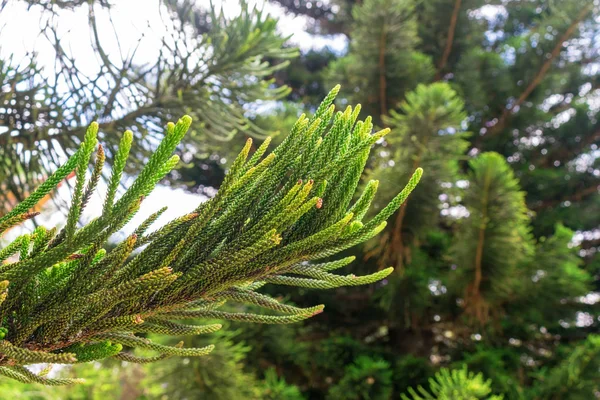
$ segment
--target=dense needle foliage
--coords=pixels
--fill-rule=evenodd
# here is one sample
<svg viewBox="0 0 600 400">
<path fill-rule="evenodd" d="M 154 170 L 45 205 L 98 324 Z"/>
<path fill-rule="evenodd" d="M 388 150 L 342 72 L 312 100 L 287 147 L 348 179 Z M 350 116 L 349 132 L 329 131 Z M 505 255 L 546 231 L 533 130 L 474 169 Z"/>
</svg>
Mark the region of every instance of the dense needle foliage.
<svg viewBox="0 0 600 400">
<path fill-rule="evenodd" d="M 332 103 L 340 87 L 334 88 L 310 119 L 302 115 L 285 141 L 266 157 L 268 140 L 249 157 L 251 139 L 232 164 L 216 196 L 198 206 L 194 213 L 182 216 L 152 233 L 146 231 L 161 211 L 153 215 L 108 253 L 102 245 L 131 219 L 155 185 L 179 162 L 172 154 L 190 126 L 190 116 L 168 125 L 164 138 L 134 182 L 117 201 L 116 193 L 132 142 L 132 133 L 125 131 L 115 157 L 104 205 L 99 216 L 81 228 L 77 222 L 98 181 L 104 160 L 103 150 L 97 143 L 98 124 L 91 124 L 77 153 L 28 198 L 0 219 L 3 231 L 32 216 L 28 211 L 74 169 L 77 179 L 66 223 L 60 230 L 37 227 L 33 233 L 23 235 L 1 250 L 2 259 L 12 258 L 1 267 L 2 302 L 0 306 L 2 337 L 0 344 L 0 374 L 22 381 L 56 385 L 75 382 L 69 379 L 54 379 L 34 374 L 23 366 L 34 363 L 80 363 L 112 357 L 129 362 L 146 363 L 173 356 L 203 356 L 212 351 L 213 345 L 197 348 L 164 345 L 135 334 L 199 335 L 220 330 L 220 324 L 188 325 L 178 321 L 216 318 L 270 324 L 283 324 L 303 320 L 323 311 L 323 305 L 302 308 L 285 304 L 256 291 L 266 283 L 323 289 L 368 284 L 390 275 L 392 267 L 364 276 L 340 275 L 329 272 L 352 263 L 352 256 L 322 263 L 317 261 L 376 236 L 385 226 L 387 218 L 397 210 L 418 183 L 423 170 L 417 169 L 403 191 L 375 216 L 363 222 L 378 185 L 370 183 L 355 203 L 351 202 L 372 146 L 390 130 L 373 133 L 370 118 L 357 122 L 360 107 L 335 113 Z M 277 312 L 261 314 L 228 312 L 218 309 L 226 302 L 249 304 Z M 135 354 L 134 348 L 153 350 L 157 355 L 146 359 Z M 86 174 L 91 157 L 97 148 L 95 166 L 86 186 Z"/>
</svg>

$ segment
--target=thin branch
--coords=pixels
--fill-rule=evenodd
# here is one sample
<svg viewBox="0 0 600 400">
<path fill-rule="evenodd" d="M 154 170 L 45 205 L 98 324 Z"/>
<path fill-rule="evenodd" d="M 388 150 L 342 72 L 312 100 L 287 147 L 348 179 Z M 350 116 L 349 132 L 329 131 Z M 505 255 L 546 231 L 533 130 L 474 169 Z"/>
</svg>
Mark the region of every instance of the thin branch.
<svg viewBox="0 0 600 400">
<path fill-rule="evenodd" d="M 519 107 L 525 102 L 530 95 L 539 85 L 543 80 L 551 67 L 555 59 L 560 53 L 565 42 L 570 39 L 579 24 L 593 8 L 591 3 L 582 8 L 579 14 L 559 39 L 555 45 L 549 56 L 538 71 L 533 79 L 513 104 L 509 107 L 505 107 L 496 124 L 491 127 L 487 132 L 485 136 L 480 136 L 476 143 L 476 147 L 480 147 L 483 137 L 490 137 L 500 132 L 506 125 L 507 121 L 514 112 L 518 111 Z"/>
<path fill-rule="evenodd" d="M 386 34 L 385 25 L 383 25 L 380 37 L 379 44 L 379 94 L 380 110 L 381 116 L 387 115 L 388 110 L 387 107 L 387 102 L 386 93 L 387 89 L 386 72 L 385 58 L 386 46 Z"/>
<path fill-rule="evenodd" d="M 545 156 L 539 159 L 535 164 L 541 167 L 549 167 L 553 161 L 557 160 L 562 162 L 569 161 L 573 157 L 578 155 L 588 146 L 600 141 L 600 128 L 588 137 L 580 141 L 575 148 L 569 148 L 563 145 L 560 146 L 552 152 L 548 152 Z"/>
<path fill-rule="evenodd" d="M 465 307 L 468 313 L 477 318 L 482 324 L 486 322 L 489 309 L 485 300 L 481 295 L 480 289 L 483 278 L 483 256 L 486 237 L 485 235 L 487 227 L 489 200 L 489 192 L 491 184 L 491 177 L 488 170 L 485 177 L 483 191 L 483 195 L 481 199 L 481 220 L 478 233 L 478 237 L 474 265 L 474 278 L 470 285 L 467 286 L 465 294 Z"/>
<path fill-rule="evenodd" d="M 589 249 L 591 248 L 600 246 L 600 238 L 596 239 L 586 240 L 583 240 L 580 246 L 583 249 Z"/>
<path fill-rule="evenodd" d="M 459 11 L 461 6 L 462 0 L 455 0 L 453 11 L 448 29 L 446 44 L 444 50 L 442 57 L 438 66 L 434 80 L 436 81 L 440 80 L 442 72 L 446 66 L 452 48 L 457 22 Z"/>
<path fill-rule="evenodd" d="M 559 199 L 556 199 L 543 201 L 530 207 L 533 211 L 537 211 L 552 207 L 557 205 L 566 201 L 574 202 L 578 202 L 591 195 L 600 193 L 600 184 L 596 184 L 591 186 L 586 187 L 568 196 L 563 197 Z"/>
</svg>

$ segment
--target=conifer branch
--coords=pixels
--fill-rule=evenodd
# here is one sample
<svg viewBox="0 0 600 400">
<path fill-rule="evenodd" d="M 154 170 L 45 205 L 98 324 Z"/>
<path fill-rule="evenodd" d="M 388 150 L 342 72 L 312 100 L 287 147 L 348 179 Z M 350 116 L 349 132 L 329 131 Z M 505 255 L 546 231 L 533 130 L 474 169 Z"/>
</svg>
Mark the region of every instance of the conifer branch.
<svg viewBox="0 0 600 400">
<path fill-rule="evenodd" d="M 54 379 L 35 374 L 24 367 L 20 366 L 14 366 L 10 367 L 0 367 L 0 374 L 23 383 L 38 383 L 50 386 L 70 385 L 84 382 L 84 380 L 75 378 L 75 379 L 64 378 Z"/>
<path fill-rule="evenodd" d="M 349 108 L 335 116 L 332 104 L 339 87 L 335 87 L 311 119 L 303 115 L 283 143 L 266 156 L 268 141 L 250 156 L 251 140 L 247 143 L 232 165 L 215 197 L 197 207 L 195 212 L 178 218 L 152 233 L 145 233 L 165 209 L 155 212 L 129 236 L 108 251 L 103 248 L 108 238 L 132 218 L 155 185 L 178 163 L 178 157 L 172 155 L 191 124 L 188 116 L 166 126 L 166 135 L 131 186 L 117 199 L 117 190 L 132 142 L 131 132 L 126 132 L 116 153 L 105 199 L 98 216 L 83 227 L 78 227 L 79 215 L 96 187 L 104 161 L 103 147 L 99 147 L 95 165 L 86 187 L 84 182 L 90 158 L 96 146 L 97 125 L 92 124 L 77 154 L 15 212 L 0 219 L 6 226 L 26 220 L 28 210 L 75 168 L 77 179 L 66 225 L 60 232 L 39 227 L 31 234 L 24 234 L 0 251 L 0 260 L 19 253 L 19 261 L 0 265 L 0 374 L 25 382 L 68 384 L 74 380 L 54 380 L 32 375 L 21 366 L 37 362 L 64 363 L 86 362 L 111 357 L 131 362 L 147 363 L 173 356 L 200 356 L 208 354 L 214 347 L 189 348 L 166 346 L 141 337 L 136 333 L 157 333 L 169 335 L 194 335 L 211 333 L 221 328 L 221 324 L 189 325 L 177 322 L 182 319 L 221 319 L 272 324 L 294 323 L 311 317 L 323 311 L 323 306 L 301 308 L 286 304 L 256 291 L 266 283 L 325 289 L 368 284 L 378 281 L 393 272 L 388 268 L 366 276 L 338 275 L 331 272 L 352 262 L 353 257 L 311 264 L 312 260 L 323 259 L 371 238 L 385 228 L 385 222 L 403 203 L 421 178 L 422 170 L 417 169 L 402 192 L 372 219 L 362 222 L 375 195 L 378 182 L 371 182 L 355 204 L 351 202 L 372 145 L 390 130 L 371 133 L 371 120 L 357 121 L 360 108 Z M 269 309 L 268 315 L 218 310 L 227 301 Z M 123 346 L 157 351 L 156 357 L 141 358 L 131 353 L 122 353 Z M 134 249 L 146 246 L 133 256 Z"/>
<path fill-rule="evenodd" d="M 508 285 L 502 284 L 502 277 L 511 276 L 517 273 L 520 262 L 531 257 L 533 249 L 532 239 L 528 225 L 529 219 L 525 202 L 525 195 L 519 188 L 519 184 L 508 164 L 500 154 L 488 152 L 481 155 L 470 162 L 471 171 L 469 175 L 470 185 L 469 189 L 465 194 L 465 204 L 470 214 L 469 221 L 461 223 L 456 234 L 458 239 L 453 249 L 453 261 L 463 266 L 462 273 L 457 279 L 461 282 L 456 288 L 464 298 L 465 313 L 480 324 L 485 324 L 493 314 L 499 315 L 501 300 L 512 297 L 512 288 Z M 509 258 L 503 256 L 510 253 L 516 256 Z"/>
</svg>

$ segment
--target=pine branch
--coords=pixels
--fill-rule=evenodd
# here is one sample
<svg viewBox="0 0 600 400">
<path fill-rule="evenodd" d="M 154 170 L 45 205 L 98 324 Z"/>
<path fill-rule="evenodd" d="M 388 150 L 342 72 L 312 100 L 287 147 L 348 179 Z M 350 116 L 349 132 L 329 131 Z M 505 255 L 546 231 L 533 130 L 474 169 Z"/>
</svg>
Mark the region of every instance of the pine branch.
<svg viewBox="0 0 600 400">
<path fill-rule="evenodd" d="M 502 156 L 496 153 L 484 153 L 470 162 L 469 188 L 465 193 L 464 204 L 471 216 L 460 224 L 456 233 L 457 240 L 452 249 L 452 259 L 457 265 L 461 265 L 461 270 L 452 276 L 451 287 L 464 298 L 464 307 L 466 315 L 482 325 L 488 322 L 491 316 L 500 314 L 502 305 L 513 296 L 514 287 L 528 276 L 521 265 L 533 256 L 534 250 L 525 200 L 525 193 L 520 191 L 519 184 L 508 164 Z M 511 253 L 511 257 L 504 256 Z"/>
<path fill-rule="evenodd" d="M 351 202 L 372 145 L 388 133 L 387 129 L 373 133 L 370 119 L 356 122 L 360 108 L 348 108 L 331 122 L 336 86 L 311 119 L 303 115 L 285 141 L 266 156 L 266 144 L 250 157 L 251 139 L 233 163 L 215 197 L 199 205 L 194 213 L 183 216 L 148 234 L 147 230 L 164 210 L 158 211 L 141 224 L 134 232 L 107 252 L 103 247 L 111 235 L 122 228 L 140 208 L 143 199 L 178 162 L 178 157 L 172 155 L 191 125 L 191 118 L 187 116 L 167 125 L 164 137 L 135 180 L 119 199 L 115 196 L 132 142 L 131 132 L 125 132 L 116 153 L 106 198 L 97 217 L 80 228 L 77 223 L 81 210 L 94 190 L 104 158 L 103 147 L 99 147 L 95 169 L 86 187 L 85 174 L 96 142 L 97 124 L 91 126 L 75 157 L 33 195 L 0 221 L 7 226 L 26 220 L 27 212 L 74 167 L 77 178 L 65 227 L 58 233 L 40 226 L 31 234 L 24 234 L 0 251 L 0 258 L 4 259 L 18 252 L 20 260 L 0 266 L 0 374 L 25 382 L 68 385 L 73 380 L 53 380 L 28 374 L 21 366 L 37 362 L 66 363 L 88 362 L 109 357 L 140 363 L 158 361 L 170 356 L 204 356 L 214 347 L 188 348 L 166 346 L 141 337 L 136 333 L 157 333 L 169 335 L 194 335 L 210 333 L 222 328 L 220 324 L 192 325 L 179 323 L 181 319 L 221 319 L 272 324 L 294 323 L 311 317 L 323 311 L 322 305 L 304 308 L 288 305 L 256 291 L 266 283 L 325 289 L 370 284 L 392 273 L 391 267 L 366 276 L 338 275 L 331 272 L 350 263 L 353 257 L 324 262 L 310 262 L 328 257 L 377 235 L 385 226 L 385 222 L 402 204 L 420 180 L 423 170 L 417 169 L 402 192 L 369 221 L 362 222 L 375 195 L 377 183 L 371 182 L 353 206 Z M 220 311 L 220 307 L 227 301 L 266 308 L 268 314 Z M 145 358 L 121 351 L 123 346 L 157 351 L 158 356 Z M 133 256 L 133 250 L 146 246 Z"/>
</svg>

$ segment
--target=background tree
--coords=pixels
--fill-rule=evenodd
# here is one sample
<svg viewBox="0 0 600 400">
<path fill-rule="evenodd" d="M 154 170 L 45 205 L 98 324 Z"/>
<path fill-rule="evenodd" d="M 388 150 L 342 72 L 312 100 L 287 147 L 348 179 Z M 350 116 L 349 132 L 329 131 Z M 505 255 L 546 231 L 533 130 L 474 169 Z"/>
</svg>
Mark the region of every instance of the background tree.
<svg viewBox="0 0 600 400">
<path fill-rule="evenodd" d="M 82 132 L 91 121 L 97 121 L 104 132 L 102 137 L 108 155 L 114 154 L 118 144 L 117 133 L 130 128 L 139 139 L 132 150 L 138 163 L 131 166 L 132 170 L 146 161 L 148 152 L 156 147 L 163 126 L 174 117 L 186 113 L 192 115 L 196 122 L 188 141 L 187 163 L 196 155 L 200 158 L 218 142 L 229 140 L 239 132 L 247 136 L 266 137 L 270 132 L 259 127 L 249 118 L 245 107 L 257 101 L 274 100 L 286 95 L 289 90 L 284 86 L 273 86 L 269 76 L 298 54 L 295 49 L 283 46 L 286 40 L 275 31 L 276 19 L 244 3 L 238 16 L 228 19 L 219 8 L 201 8 L 190 1 L 160 1 L 150 5 L 160 10 L 164 26 L 153 37 L 141 36 L 136 47 L 130 49 L 106 45 L 109 35 L 113 35 L 118 43 L 121 33 L 113 24 L 114 32 L 99 31 L 99 22 L 105 28 L 110 27 L 112 7 L 105 1 L 79 2 L 31 2 L 31 10 L 41 9 L 42 40 L 52 47 L 55 59 L 53 68 L 49 67 L 33 53 L 28 53 L 23 60 L 9 59 L 0 61 L 0 84 L 3 98 L 0 113 L 0 126 L 4 134 L 0 135 L 2 200 L 6 211 L 34 188 L 54 169 L 77 147 Z M 87 11 L 91 41 L 90 50 L 98 62 L 92 72 L 73 51 L 68 34 L 64 35 L 58 22 L 82 9 Z M 156 47 L 156 58 L 145 64 L 137 61 L 137 47 L 150 45 Z M 19 0 L 1 3 L 4 13 L 21 6 Z"/>
<path fill-rule="evenodd" d="M 519 291 L 518 286 L 528 279 L 528 271 L 523 266 L 530 261 L 533 251 L 532 238 L 529 231 L 527 210 L 524 202 L 525 193 L 519 190 L 519 185 L 506 161 L 498 153 L 484 153 L 470 161 L 471 172 L 468 177 L 469 186 L 466 190 L 463 203 L 470 216 L 459 223 L 454 242 L 453 255 L 453 262 L 457 265 L 456 272 L 452 274 L 451 286 L 458 286 L 459 296 L 464 303 L 465 313 L 482 324 L 488 323 L 493 313 L 498 320 L 502 312 L 502 305 Z"/>
<path fill-rule="evenodd" d="M 388 0 L 367 0 L 352 7 L 352 34 L 348 54 L 332 63 L 330 67 L 330 81 L 341 81 L 350 100 L 358 99 L 365 107 L 365 111 L 370 115 L 383 116 L 402 99 L 404 93 L 414 88 L 417 83 L 430 80 L 433 75 L 431 59 L 418 51 L 417 21 L 415 17 L 414 3 L 410 1 Z"/>
<path fill-rule="evenodd" d="M 466 133 L 461 125 L 466 116 L 463 109 L 464 103 L 447 83 L 438 82 L 430 85 L 420 85 L 413 91 L 409 92 L 397 111 L 392 110 L 383 122 L 394 130 L 398 136 L 386 141 L 386 146 L 372 162 L 372 176 L 380 179 L 385 198 L 390 197 L 393 184 L 401 176 L 410 175 L 410 168 L 422 167 L 434 172 L 424 177 L 422 190 L 416 191 L 410 202 L 406 202 L 396 215 L 394 221 L 381 237 L 370 242 L 366 249 L 365 259 L 374 261 L 382 268 L 388 265 L 395 265 L 398 273 L 391 278 L 385 290 L 378 294 L 384 307 L 390 311 L 390 324 L 417 329 L 423 323 L 421 315 L 431 306 L 429 284 L 431 278 L 440 274 L 440 265 L 425 252 L 420 250 L 420 245 L 428 240 L 427 236 L 442 223 L 439 207 L 440 196 L 454 197 L 458 194 L 442 186 L 455 185 L 461 178 L 459 163 L 468 145 Z M 384 205 L 377 202 L 373 205 L 378 208 Z"/>
<path fill-rule="evenodd" d="M 436 138 L 426 148 L 435 159 L 446 160 L 457 169 L 433 167 L 433 174 L 451 174 L 428 185 L 426 175 L 421 192 L 438 194 L 427 199 L 412 198 L 405 207 L 430 208 L 432 213 L 407 213 L 415 223 L 400 216 L 403 243 L 378 248 L 404 261 L 403 276 L 396 275 L 372 288 L 372 300 L 344 289 L 323 300 L 333 312 L 318 327 L 312 326 L 315 348 L 342 334 L 352 339 L 338 345 L 338 351 L 349 351 L 367 343 L 392 366 L 412 353 L 436 366 L 449 364 L 460 369 L 463 363 L 493 379 L 493 393 L 505 393 L 508 398 L 536 398 L 529 389 L 543 384 L 537 370 L 553 370 L 564 359 L 563 346 L 584 346 L 581 339 L 598 328 L 595 294 L 588 291 L 597 288 L 598 213 L 597 124 L 598 36 L 598 5 L 577 2 L 517 1 L 494 3 L 479 1 L 443 0 L 431 2 L 383 1 L 279 2 L 288 12 L 309 17 L 315 34 L 340 34 L 349 40 L 348 52 L 329 64 L 328 79 L 346 82 L 343 99 L 362 103 L 367 110 L 389 117 L 374 120 L 383 125 L 389 124 L 403 135 L 404 128 L 393 115 L 405 115 L 400 104 L 419 83 L 446 82 L 464 104 L 465 116 L 451 126 L 459 132 L 472 132 L 468 146 L 437 147 L 437 140 L 447 140 L 435 128 L 412 136 Z M 504 231 L 488 251 L 491 269 L 483 280 L 487 298 L 502 309 L 502 317 L 465 325 L 468 303 L 467 286 L 475 281 L 473 265 L 479 236 L 462 236 L 481 219 L 481 192 L 476 190 L 475 179 L 468 161 L 487 150 L 501 155 L 485 154 L 472 163 L 493 159 L 502 172 L 496 175 L 513 189 L 495 186 L 494 202 L 507 195 L 517 205 L 509 219 L 505 213 L 492 213 L 497 228 Z M 394 188 L 415 159 L 406 143 L 395 151 L 392 138 L 369 162 L 371 178 L 379 179 L 379 193 Z M 378 49 L 402 49 L 403 55 L 416 54 L 424 62 L 391 60 L 392 69 L 378 69 Z M 318 377 L 329 376 L 324 369 L 303 370 L 315 391 L 325 397 L 330 384 Z M 364 251 L 370 257 L 365 268 L 383 261 L 375 256 L 376 243 L 370 243 Z M 381 32 L 386 28 L 399 34 L 381 48 Z M 396 369 L 394 379 L 399 383 L 409 371 Z M 597 381 L 588 377 L 585 386 L 588 394 Z M 297 369 L 286 368 L 288 377 L 298 377 Z M 392 10 L 412 10 L 402 18 Z M 336 332 L 342 320 L 348 328 Z M 396 85 L 381 85 L 383 81 L 401 82 Z M 443 114 L 448 104 L 440 104 L 439 113 Z M 395 391 L 404 393 L 406 385 Z M 391 224 L 388 233 L 398 228 Z"/>
</svg>

